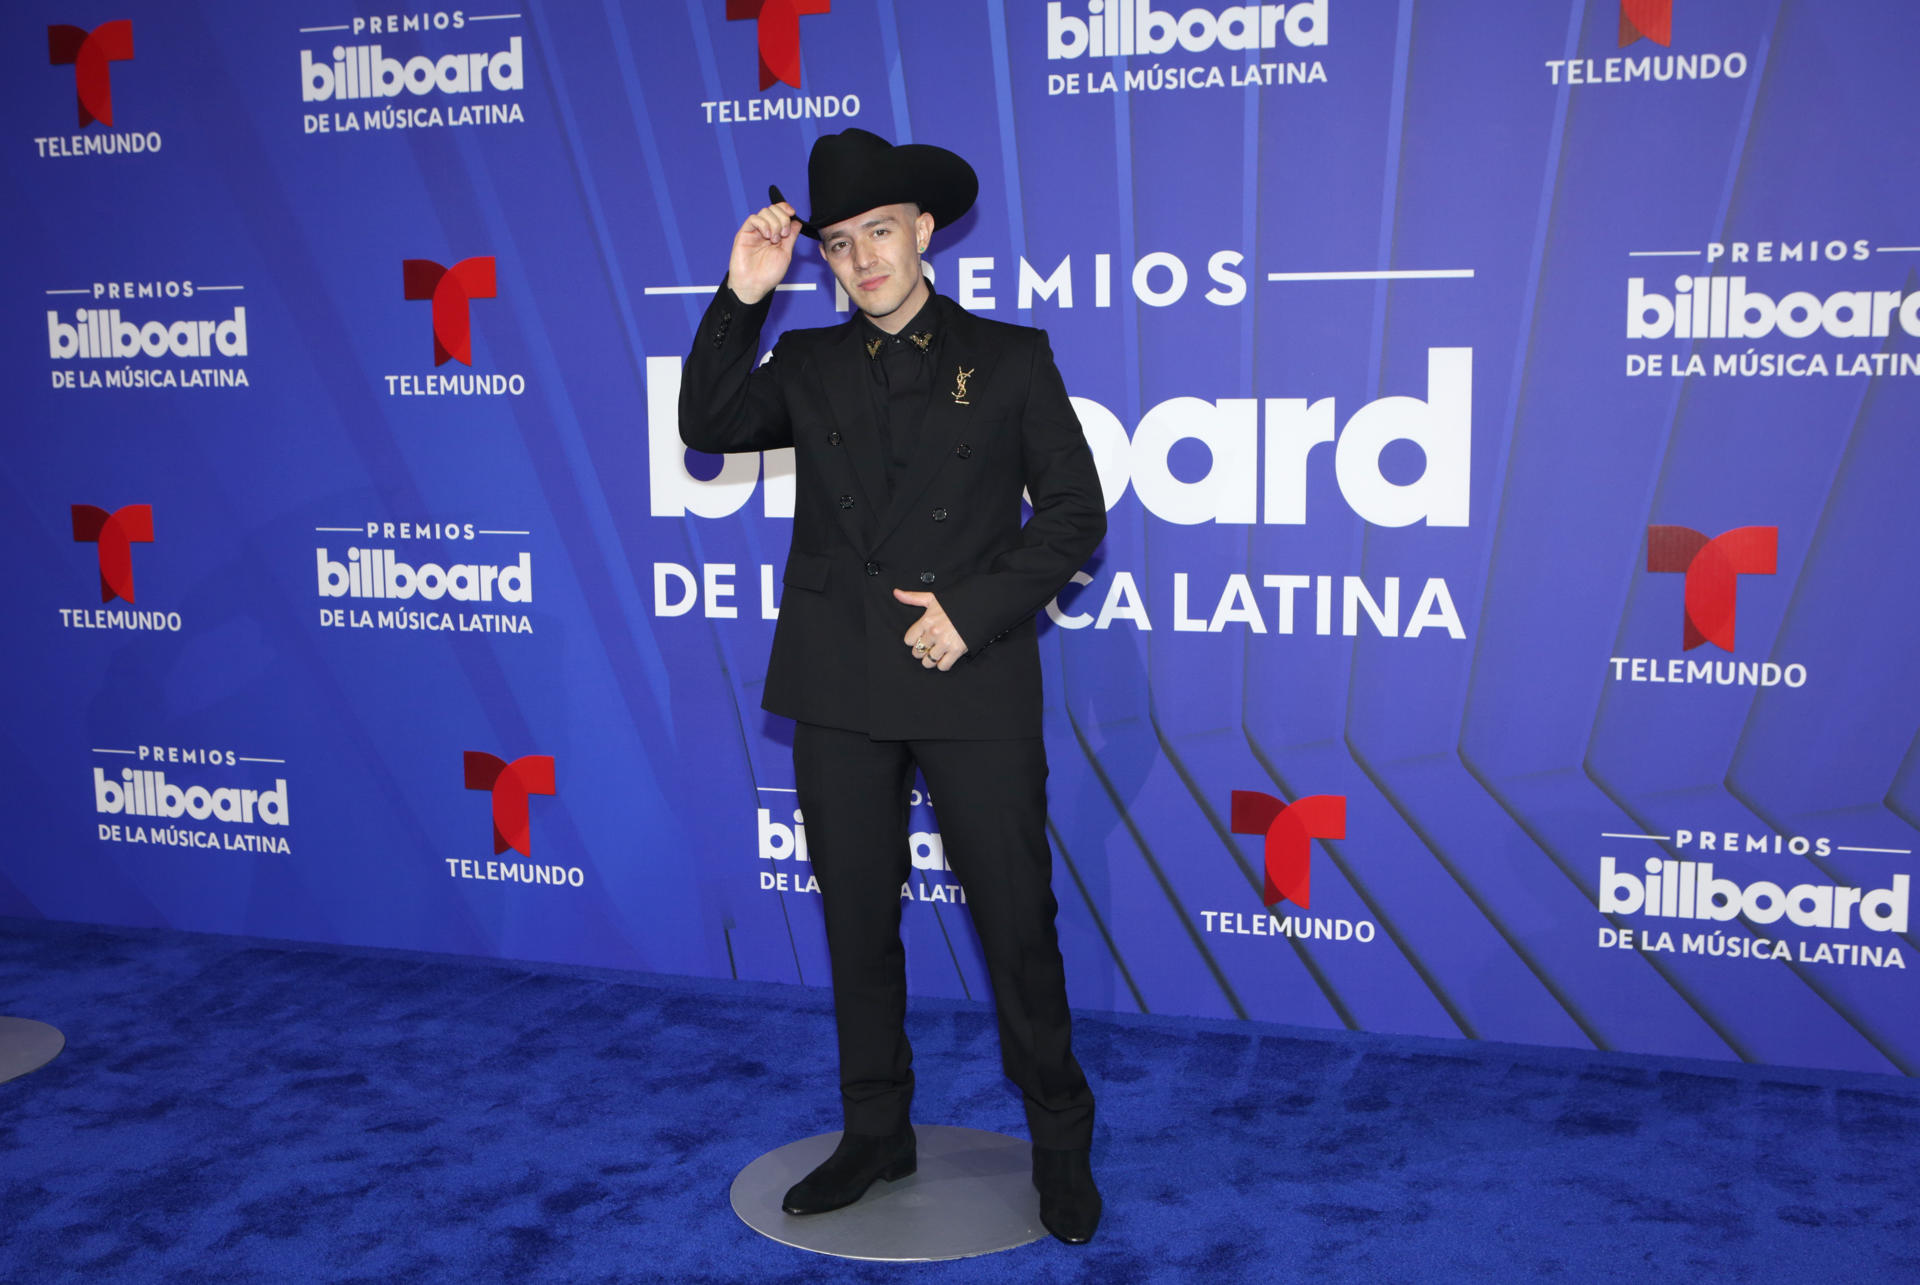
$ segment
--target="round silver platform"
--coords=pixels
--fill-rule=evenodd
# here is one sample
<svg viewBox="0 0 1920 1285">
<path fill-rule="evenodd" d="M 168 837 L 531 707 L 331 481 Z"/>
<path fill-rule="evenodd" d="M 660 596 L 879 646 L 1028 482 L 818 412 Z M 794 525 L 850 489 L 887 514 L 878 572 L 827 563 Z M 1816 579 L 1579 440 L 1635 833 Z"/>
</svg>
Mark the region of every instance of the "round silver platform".
<svg viewBox="0 0 1920 1285">
<path fill-rule="evenodd" d="M 1039 1220 L 1038 1195 L 1031 1183 L 1031 1152 L 1028 1142 L 993 1132 L 947 1126 L 917 1125 L 917 1173 L 895 1182 L 879 1181 L 855 1204 L 833 1212 L 796 1217 L 779 1208 L 786 1191 L 832 1153 L 842 1135 L 832 1132 L 789 1143 L 754 1160 L 738 1174 L 729 1193 L 733 1209 L 749 1227 L 781 1243 L 822 1254 L 872 1261 L 930 1261 L 976 1256 L 1029 1244 L 1046 1234 Z"/>
<path fill-rule="evenodd" d="M 65 1036 L 57 1029 L 45 1023 L 27 1019 L 0 1017 L 0 1083 L 38 1069 L 64 1050 Z"/>
</svg>

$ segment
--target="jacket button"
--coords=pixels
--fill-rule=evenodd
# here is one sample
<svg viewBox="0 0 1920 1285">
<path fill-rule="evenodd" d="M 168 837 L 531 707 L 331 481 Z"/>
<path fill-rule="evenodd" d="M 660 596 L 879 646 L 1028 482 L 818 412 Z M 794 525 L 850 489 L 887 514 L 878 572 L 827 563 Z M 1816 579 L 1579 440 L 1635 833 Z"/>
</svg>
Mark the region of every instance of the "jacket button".
<svg viewBox="0 0 1920 1285">
<path fill-rule="evenodd" d="M 843 494 L 838 497 L 838 507 L 844 510 L 849 510 L 855 507 L 855 502 L 853 497 L 849 494 Z"/>
<path fill-rule="evenodd" d="M 838 430 L 830 432 L 828 439 L 829 445 L 838 447 L 841 444 L 842 438 Z"/>
<path fill-rule="evenodd" d="M 949 515 L 947 509 L 943 508 L 938 508 L 932 511 L 931 517 L 934 522 L 941 522 L 946 521 Z"/>
<path fill-rule="evenodd" d="M 955 447 L 954 453 L 958 458 L 967 459 L 971 457 L 972 449 L 967 443 L 962 443 Z"/>
<path fill-rule="evenodd" d="M 927 571 L 922 571 L 918 577 L 919 581 L 924 584 L 930 584 L 935 582 L 936 578 L 935 572 Z"/>
<path fill-rule="evenodd" d="M 865 573 L 870 577 L 877 577 L 881 571 L 880 567 L 876 562 L 869 561 L 864 564 Z"/>
</svg>

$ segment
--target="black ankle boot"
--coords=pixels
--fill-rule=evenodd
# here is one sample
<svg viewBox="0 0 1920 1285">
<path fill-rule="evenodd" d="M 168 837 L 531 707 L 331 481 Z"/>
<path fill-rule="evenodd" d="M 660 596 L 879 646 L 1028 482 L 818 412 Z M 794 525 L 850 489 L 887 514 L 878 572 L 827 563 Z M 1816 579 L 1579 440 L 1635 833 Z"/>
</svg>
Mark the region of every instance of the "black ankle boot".
<svg viewBox="0 0 1920 1285">
<path fill-rule="evenodd" d="M 1044 1227 L 1060 1241 L 1070 1244 L 1084 1244 L 1091 1240 L 1101 1216 L 1103 1204 L 1092 1177 L 1088 1149 L 1059 1150 L 1045 1149 L 1036 1146 L 1033 1150 L 1033 1182 L 1040 1195 L 1040 1216 Z"/>
<path fill-rule="evenodd" d="M 894 1181 L 914 1174 L 917 1164 L 916 1141 L 911 1126 L 904 1126 L 899 1133 L 883 1136 L 844 1134 L 832 1155 L 788 1191 L 781 1205 L 785 1212 L 794 1215 L 818 1214 L 841 1208 L 858 1201 L 875 1180 Z"/>
</svg>

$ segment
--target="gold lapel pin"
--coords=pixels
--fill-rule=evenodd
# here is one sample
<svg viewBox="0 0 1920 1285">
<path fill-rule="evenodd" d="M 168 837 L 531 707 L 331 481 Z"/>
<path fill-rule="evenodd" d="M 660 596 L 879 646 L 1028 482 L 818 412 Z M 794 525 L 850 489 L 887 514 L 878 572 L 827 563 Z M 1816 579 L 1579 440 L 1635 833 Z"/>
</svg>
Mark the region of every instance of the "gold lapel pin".
<svg viewBox="0 0 1920 1285">
<path fill-rule="evenodd" d="M 866 342 L 865 347 L 871 360 L 877 357 L 884 343 L 884 339 L 877 337 Z"/>
<path fill-rule="evenodd" d="M 952 393 L 955 405 L 970 405 L 966 398 L 967 381 L 974 372 L 970 369 L 956 368 L 956 386 Z"/>
</svg>

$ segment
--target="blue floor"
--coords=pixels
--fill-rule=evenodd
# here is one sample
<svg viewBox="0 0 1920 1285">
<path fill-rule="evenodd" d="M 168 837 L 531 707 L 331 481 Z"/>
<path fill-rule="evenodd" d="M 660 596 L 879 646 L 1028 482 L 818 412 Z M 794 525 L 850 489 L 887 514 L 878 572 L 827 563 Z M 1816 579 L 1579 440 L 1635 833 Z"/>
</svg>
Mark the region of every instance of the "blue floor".
<svg viewBox="0 0 1920 1285">
<path fill-rule="evenodd" d="M 1095 1162 L 1108 1210 L 1096 1242 L 1078 1250 L 1049 1241 L 984 1259 L 906 1267 L 831 1261 L 765 1240 L 736 1220 L 726 1199 L 734 1173 L 772 1145 L 836 1128 L 829 999 L 825 992 L 0 918 L 0 1014 L 46 1020 L 66 1032 L 68 1049 L 48 1067 L 0 1086 L 0 1280 L 9 1281 L 1054 1281 L 1920 1281 L 1920 1085 L 1898 1079 L 1172 1019 L 1082 1016 L 1076 1046 L 1101 1098 Z M 935 1001 L 915 1006 L 919 1120 L 1022 1133 L 1018 1098 L 1000 1077 L 992 1015 L 979 1005 Z"/>
</svg>

